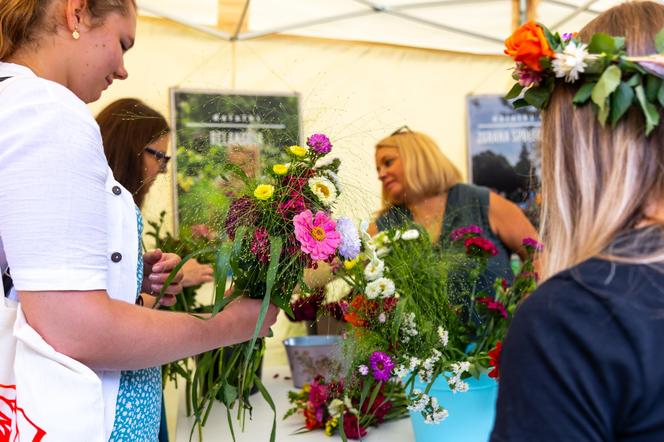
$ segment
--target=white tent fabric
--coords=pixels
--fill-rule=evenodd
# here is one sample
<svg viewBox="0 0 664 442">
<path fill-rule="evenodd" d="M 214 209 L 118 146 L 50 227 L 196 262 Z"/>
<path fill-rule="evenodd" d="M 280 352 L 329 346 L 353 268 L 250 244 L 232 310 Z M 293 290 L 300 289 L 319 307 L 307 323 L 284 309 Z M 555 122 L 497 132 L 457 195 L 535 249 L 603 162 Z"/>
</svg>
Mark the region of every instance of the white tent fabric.
<svg viewBox="0 0 664 442">
<path fill-rule="evenodd" d="M 226 39 L 246 40 L 276 33 L 300 36 L 368 42 L 479 54 L 502 54 L 504 38 L 510 34 L 512 18 L 512 0 L 430 0 L 426 1 L 378 0 L 247 0 L 248 30 L 236 34 L 220 31 L 215 28 L 218 14 L 218 0 L 139 0 L 138 4 L 142 14 L 155 15 L 192 25 Z M 577 30 L 603 10 L 622 2 L 621 0 L 539 0 L 537 8 L 538 20 L 555 30 L 569 32 Z"/>
</svg>

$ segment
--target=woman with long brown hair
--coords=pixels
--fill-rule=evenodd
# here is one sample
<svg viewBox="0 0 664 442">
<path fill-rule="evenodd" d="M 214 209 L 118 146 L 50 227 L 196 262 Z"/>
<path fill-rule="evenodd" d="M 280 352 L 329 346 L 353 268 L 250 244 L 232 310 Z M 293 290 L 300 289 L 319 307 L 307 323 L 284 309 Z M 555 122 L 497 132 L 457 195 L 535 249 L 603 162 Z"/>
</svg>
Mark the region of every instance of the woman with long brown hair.
<svg viewBox="0 0 664 442">
<path fill-rule="evenodd" d="M 133 98 L 124 98 L 112 102 L 95 117 L 100 128 L 105 154 L 114 176 L 132 195 L 137 206 L 142 208 L 146 196 L 159 174 L 166 173 L 171 156 L 169 155 L 170 127 L 162 114 L 140 100 Z M 213 268 L 209 265 L 200 263 L 194 259 L 189 259 L 182 268 L 183 278 L 181 282 L 184 287 L 199 285 L 213 280 Z"/>
<path fill-rule="evenodd" d="M 627 101 L 626 113 L 612 124 L 600 124 L 595 104 L 575 105 L 574 98 L 584 81 L 577 81 L 580 74 L 569 72 L 565 79 L 557 72 L 550 101 L 542 115 L 542 137 L 543 235 L 545 250 L 542 258 L 544 283 L 520 305 L 503 346 L 496 420 L 491 441 L 664 441 L 664 354 L 661 350 L 664 328 L 664 126 L 661 122 L 649 134 L 639 101 Z M 655 37 L 664 26 L 664 5 L 648 1 L 623 3 L 599 15 L 579 32 L 580 41 L 588 43 L 597 32 L 623 37 L 628 57 L 656 54 Z M 652 105 L 660 120 L 664 117 L 661 103 Z M 629 81 L 628 74 L 618 80 Z"/>
</svg>

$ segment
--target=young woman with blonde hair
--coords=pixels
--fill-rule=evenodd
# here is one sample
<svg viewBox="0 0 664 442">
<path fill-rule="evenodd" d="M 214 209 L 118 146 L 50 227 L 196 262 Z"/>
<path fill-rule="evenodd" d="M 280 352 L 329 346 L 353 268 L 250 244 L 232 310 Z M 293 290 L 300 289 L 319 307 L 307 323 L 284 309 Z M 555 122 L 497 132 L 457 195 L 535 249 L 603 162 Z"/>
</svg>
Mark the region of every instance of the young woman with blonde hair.
<svg viewBox="0 0 664 442">
<path fill-rule="evenodd" d="M 543 264 L 545 282 L 518 309 L 503 346 L 496 420 L 491 441 L 664 441 L 664 354 L 661 350 L 664 331 L 664 125 L 660 123 L 649 135 L 645 134 L 645 120 L 636 99 L 616 125 L 601 126 L 591 104 L 575 106 L 572 101 L 582 82 L 565 82 L 561 79 L 556 81 L 548 106 L 542 114 L 543 234 L 545 245 Z M 627 55 L 634 56 L 657 53 L 654 38 L 664 26 L 664 5 L 648 1 L 625 3 L 605 11 L 581 30 L 579 38 L 588 43 L 592 35 L 600 32 L 624 38 Z M 656 104 L 659 118 L 664 117 L 660 104 Z"/>
<path fill-rule="evenodd" d="M 474 224 L 483 229 L 484 235 L 496 245 L 497 255 L 489 259 L 489 265 L 479 284 L 479 289 L 489 289 L 497 277 L 504 278 L 511 282 L 514 276 L 511 269 L 510 258 L 511 252 L 525 256 L 521 241 L 526 237 L 537 237 L 536 231 L 519 208 L 514 204 L 486 188 L 462 183 L 461 174 L 451 161 L 443 154 L 438 146 L 429 136 L 403 127 L 376 144 L 375 159 L 377 171 L 382 184 L 383 206 L 375 222 L 370 225 L 369 233 L 373 235 L 379 231 L 411 221 L 419 224 L 427 230 L 433 242 L 445 247 L 449 245 L 451 232 L 458 228 Z"/>
<path fill-rule="evenodd" d="M 16 337 L 16 352 L 2 346 L 3 361 L 13 358 L 14 398 L 7 397 L 7 382 L 3 382 L 2 403 L 11 403 L 14 415 L 7 416 L 3 407 L 2 433 L 13 439 L 21 431 L 21 439 L 29 437 L 25 425 L 44 426 L 45 440 L 72 441 L 125 440 L 155 441 L 159 426 L 161 387 L 160 364 L 251 338 L 260 310 L 261 301 L 242 299 L 207 322 L 184 314 L 154 310 L 134 305 L 143 280 L 143 262 L 139 246 L 141 219 L 131 196 L 114 178 L 105 158 L 98 126 L 85 104 L 96 100 L 113 81 L 126 79 L 128 74 L 123 61 L 124 53 L 134 45 L 137 6 L 133 0 L 3 0 L 0 4 L 0 228 L 0 266 L 4 277 L 11 274 L 12 294 L 16 292 L 20 303 L 13 332 Z M 152 258 L 146 261 L 145 272 L 159 276 L 173 268 L 175 262 Z M 276 317 L 277 309 L 272 305 L 260 334 L 265 336 Z M 11 310 L 3 298 L 2 312 Z"/>
</svg>

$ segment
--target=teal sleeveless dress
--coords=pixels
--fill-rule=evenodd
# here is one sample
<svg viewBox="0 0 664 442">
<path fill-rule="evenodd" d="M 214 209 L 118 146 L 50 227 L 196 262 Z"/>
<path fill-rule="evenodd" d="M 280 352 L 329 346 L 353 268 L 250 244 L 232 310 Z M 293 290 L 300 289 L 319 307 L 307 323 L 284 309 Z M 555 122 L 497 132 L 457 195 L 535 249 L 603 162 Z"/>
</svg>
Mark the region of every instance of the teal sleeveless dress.
<svg viewBox="0 0 664 442">
<path fill-rule="evenodd" d="M 489 209 L 490 193 L 488 189 L 483 187 L 465 184 L 457 184 L 449 189 L 441 231 L 438 244 L 443 249 L 449 248 L 452 242 L 450 236 L 455 229 L 473 224 L 482 228 L 484 237 L 492 241 L 497 248 L 498 252 L 496 256 L 489 258 L 486 271 L 480 276 L 477 286 L 477 290 L 493 294 L 492 286 L 496 278 L 505 278 L 510 286 L 514 279 L 514 274 L 511 267 L 510 252 L 506 245 L 492 231 L 489 222 Z M 413 222 L 412 215 L 405 206 L 400 205 L 391 207 L 388 211 L 377 218 L 376 222 L 377 228 L 381 231 Z"/>
</svg>

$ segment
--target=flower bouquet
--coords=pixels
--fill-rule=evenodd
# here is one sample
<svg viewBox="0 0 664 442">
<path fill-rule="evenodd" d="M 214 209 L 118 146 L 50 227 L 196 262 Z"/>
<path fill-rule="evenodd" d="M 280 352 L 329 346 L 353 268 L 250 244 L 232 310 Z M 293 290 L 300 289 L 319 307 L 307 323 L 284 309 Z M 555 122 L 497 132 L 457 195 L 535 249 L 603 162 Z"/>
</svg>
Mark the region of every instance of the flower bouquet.
<svg viewBox="0 0 664 442">
<path fill-rule="evenodd" d="M 327 164 L 316 164 L 333 148 L 326 135 L 316 134 L 307 139 L 307 147 L 291 146 L 283 152 L 287 161 L 270 166 L 260 178 L 252 180 L 238 167 L 228 163 L 227 169 L 244 183 L 244 189 L 231 201 L 214 255 L 215 289 L 214 303 L 205 310 L 214 316 L 237 297 L 246 296 L 262 299 L 262 309 L 253 337 L 249 342 L 205 353 L 197 357 L 195 370 L 188 388 L 188 398 L 199 430 L 204 425 L 215 400 L 220 400 L 226 405 L 229 424 L 233 431 L 231 411 L 237 403 L 237 417 L 244 427 L 246 411 L 251 411 L 250 392 L 256 387 L 274 410 L 274 405 L 256 373 L 264 351 L 264 342 L 256 337 L 271 302 L 293 316 L 290 304 L 293 291 L 298 284 L 307 289 L 303 279 L 304 268 L 316 266 L 318 261 L 331 261 L 339 256 L 345 259 L 355 258 L 360 251 L 360 241 L 357 230 L 348 219 L 332 219 L 330 212 L 340 192 L 337 174 L 340 162 L 337 158 Z M 208 251 L 204 249 L 184 258 L 182 263 L 191 257 Z M 273 423 L 271 440 L 275 439 L 276 417 Z"/>
<path fill-rule="evenodd" d="M 345 262 L 341 275 L 353 288 L 344 317 L 350 325 L 344 343 L 345 358 L 351 365 L 344 380 L 342 418 L 349 414 L 357 416 L 352 436 L 363 434 L 368 426 L 377 424 L 381 421 L 372 409 L 376 396 L 390 401 L 404 394 L 404 400 L 398 399 L 393 403 L 405 406 L 400 412 L 420 413 L 427 424 L 439 424 L 450 413 L 430 391 L 436 379 L 443 379 L 450 390 L 461 394 L 468 390 L 466 379 L 486 374 L 497 379 L 500 344 L 519 301 L 535 288 L 536 276 L 531 258 L 540 245 L 532 239 L 523 240 L 530 256 L 510 288 L 504 280 L 497 280 L 490 292 L 477 290 L 477 282 L 486 267 L 487 260 L 496 253 L 495 245 L 481 236 L 482 230 L 476 226 L 465 227 L 452 232 L 453 247 L 444 251 L 432 244 L 426 232 L 417 225 L 385 231 L 372 238 L 363 233 L 363 249 L 358 260 Z M 343 425 L 338 427 L 342 437 L 350 436 Z M 416 379 L 425 388 L 415 389 Z M 360 398 L 356 404 L 346 398 Z M 384 395 L 387 389 L 392 395 Z"/>
<path fill-rule="evenodd" d="M 404 417 L 406 408 L 405 397 L 401 385 L 394 383 L 385 383 L 371 400 L 364 399 L 359 392 L 350 393 L 345 391 L 343 381 L 337 380 L 326 381 L 323 377 L 318 376 L 309 384 L 305 384 L 300 392 L 289 392 L 289 401 L 294 406 L 283 415 L 285 419 L 297 413 L 303 413 L 305 420 L 305 425 L 296 434 L 323 428 L 326 435 L 331 436 L 338 432 L 343 438 L 360 439 L 366 435 L 366 416 L 371 416 L 372 424 L 377 425 L 383 422 Z M 364 426 L 359 424 L 360 418 L 365 420 Z"/>
</svg>

